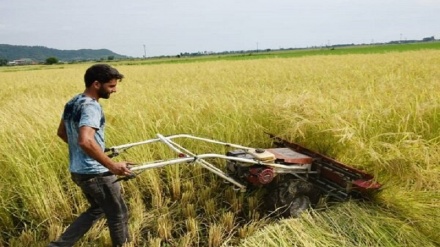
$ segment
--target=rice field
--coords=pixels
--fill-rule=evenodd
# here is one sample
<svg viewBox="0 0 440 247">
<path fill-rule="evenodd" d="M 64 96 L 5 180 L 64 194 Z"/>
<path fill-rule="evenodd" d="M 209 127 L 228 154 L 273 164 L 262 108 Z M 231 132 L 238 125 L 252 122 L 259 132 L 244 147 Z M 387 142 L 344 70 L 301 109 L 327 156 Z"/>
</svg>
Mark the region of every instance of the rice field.
<svg viewBox="0 0 440 247">
<path fill-rule="evenodd" d="M 264 132 L 274 133 L 374 175 L 384 188 L 373 202 L 365 203 L 352 201 L 310 210 L 298 218 L 275 220 L 261 211 L 261 194 L 258 190 L 242 193 L 236 191 L 219 177 L 196 165 L 181 164 L 143 172 L 135 179 L 123 183 L 124 193 L 130 208 L 130 226 L 133 242 L 130 246 L 362 246 L 440 246 L 440 165 L 440 49 L 374 54 L 319 55 L 313 56 L 240 60 L 196 61 L 188 63 L 138 64 L 113 63 L 126 78 L 120 83 L 118 92 L 108 100 L 101 100 L 107 119 L 107 147 L 154 138 L 158 132 L 164 135 L 185 133 L 253 147 L 269 147 L 271 142 Z M 79 190 L 70 180 L 67 167 L 67 146 L 55 136 L 64 103 L 84 89 L 82 77 L 90 64 L 0 68 L 0 168 L 0 246 L 46 246 L 49 241 L 55 239 L 87 205 Z M 131 149 L 116 159 L 140 163 L 172 157 L 172 153 L 164 146 L 156 145 Z M 111 242 L 104 221 L 100 221 L 76 246 L 109 246 Z M 196 142 L 185 142 L 186 147 L 197 153 L 208 152 L 225 153 L 224 147 L 202 145 Z"/>
</svg>

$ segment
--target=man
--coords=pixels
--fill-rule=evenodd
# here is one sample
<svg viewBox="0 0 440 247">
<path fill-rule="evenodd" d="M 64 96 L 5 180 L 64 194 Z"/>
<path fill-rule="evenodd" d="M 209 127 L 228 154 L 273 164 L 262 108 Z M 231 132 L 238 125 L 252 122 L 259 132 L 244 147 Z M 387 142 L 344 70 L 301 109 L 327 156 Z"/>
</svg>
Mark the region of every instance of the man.
<svg viewBox="0 0 440 247">
<path fill-rule="evenodd" d="M 131 174 L 127 162 L 116 162 L 110 159 L 104 152 L 104 136 L 105 118 L 101 106 L 98 102 L 100 98 L 108 99 L 112 93 L 116 92 L 117 83 L 125 77 L 114 68 L 106 64 L 96 64 L 87 69 L 84 78 L 86 88 L 84 92 L 73 97 L 65 106 L 61 121 L 58 128 L 58 136 L 69 145 L 69 168 L 72 180 L 79 186 L 91 206 L 77 218 L 56 241 L 51 242 L 48 246 L 73 246 L 93 225 L 102 216 L 106 217 L 113 245 L 120 246 L 130 241 L 128 229 L 128 209 L 122 197 L 119 181 L 115 183 L 116 175 L 126 176 Z"/>
</svg>

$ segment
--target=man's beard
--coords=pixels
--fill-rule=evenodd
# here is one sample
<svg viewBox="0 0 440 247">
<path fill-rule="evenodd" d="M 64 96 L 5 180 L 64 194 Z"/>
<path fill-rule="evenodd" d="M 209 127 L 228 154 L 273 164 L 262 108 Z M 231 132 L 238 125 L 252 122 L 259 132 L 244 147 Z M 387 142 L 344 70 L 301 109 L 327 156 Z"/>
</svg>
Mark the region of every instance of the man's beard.
<svg viewBox="0 0 440 247">
<path fill-rule="evenodd" d="M 107 98 L 109 98 L 111 93 L 109 93 L 102 88 L 104 87 L 102 87 L 98 90 L 98 94 L 99 98 L 109 99 Z"/>
</svg>

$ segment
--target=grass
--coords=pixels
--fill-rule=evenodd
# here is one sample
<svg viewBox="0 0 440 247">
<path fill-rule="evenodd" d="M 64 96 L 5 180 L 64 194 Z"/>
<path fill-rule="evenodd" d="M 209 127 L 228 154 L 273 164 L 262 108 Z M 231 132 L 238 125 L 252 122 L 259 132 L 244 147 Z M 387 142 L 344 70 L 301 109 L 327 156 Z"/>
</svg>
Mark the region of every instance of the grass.
<svg viewBox="0 0 440 247">
<path fill-rule="evenodd" d="M 350 202 L 345 204 L 337 205 L 323 212 L 312 211 L 298 219 L 288 219 L 265 227 L 264 229 L 253 236 L 243 241 L 242 246 L 331 246 L 436 246 L 436 244 L 431 242 L 426 236 L 414 230 L 410 222 L 406 219 L 400 219 L 396 218 L 394 213 L 377 206 Z"/>
<path fill-rule="evenodd" d="M 338 55 L 361 54 L 382 54 L 392 52 L 399 52 L 423 50 L 436 50 L 440 49 L 440 42 L 437 41 L 433 42 L 412 43 L 390 44 L 380 44 L 344 46 L 339 46 L 303 48 L 280 50 L 265 50 L 235 54 L 217 55 L 208 55 L 189 57 L 184 57 L 154 58 L 150 58 L 146 60 L 114 62 L 116 64 L 122 65 L 159 64 L 169 64 L 184 63 L 201 62 L 225 60 L 248 60 L 272 58 L 290 58 L 321 55 Z"/>
<path fill-rule="evenodd" d="M 263 131 L 274 133 L 373 174 L 385 187 L 373 203 L 350 202 L 331 205 L 324 209 L 312 210 L 297 219 L 274 220 L 258 210 L 261 200 L 259 192 L 238 193 L 219 178 L 197 165 L 178 165 L 147 171 L 122 186 L 131 211 L 130 226 L 135 246 L 417 246 L 438 246 L 440 226 L 436 221 L 440 216 L 439 177 L 439 78 L 440 53 L 437 49 L 406 51 L 379 54 L 349 54 L 337 56 L 318 55 L 303 57 L 281 57 L 264 59 L 162 64 L 115 65 L 126 77 L 110 100 L 102 101 L 107 121 L 107 146 L 153 138 L 157 132 L 165 135 L 185 133 L 256 147 L 267 147 L 272 144 Z M 0 142 L 2 147 L 0 162 L 4 175 L 0 177 L 0 246 L 44 246 L 58 235 L 87 206 L 79 190 L 70 180 L 67 169 L 67 148 L 55 135 L 64 103 L 75 94 L 83 90 L 82 75 L 89 64 L 75 64 L 57 68 L 36 70 L 0 68 Z M 141 162 L 163 159 L 173 154 L 160 144 L 132 149 L 117 159 Z M 81 241 L 77 246 L 107 246 L 111 241 L 102 220 Z M 206 151 L 224 153 L 224 148 L 187 142 L 186 147 L 198 154 Z"/>
</svg>

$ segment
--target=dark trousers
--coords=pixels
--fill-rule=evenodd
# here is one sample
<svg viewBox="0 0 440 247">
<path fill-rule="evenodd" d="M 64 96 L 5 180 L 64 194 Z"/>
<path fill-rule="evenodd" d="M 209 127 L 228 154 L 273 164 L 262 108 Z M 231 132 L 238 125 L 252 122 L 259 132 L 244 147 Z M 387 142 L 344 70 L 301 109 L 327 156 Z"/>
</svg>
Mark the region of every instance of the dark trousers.
<svg viewBox="0 0 440 247">
<path fill-rule="evenodd" d="M 121 188 L 119 182 L 114 183 L 116 176 L 107 173 L 96 175 L 72 174 L 72 179 L 81 189 L 91 206 L 77 218 L 56 241 L 51 242 L 48 246 L 73 246 L 94 224 L 97 220 L 104 216 L 106 217 L 113 246 L 121 246 L 125 243 L 130 242 L 130 238 L 128 228 L 128 210 L 121 194 Z"/>
</svg>

